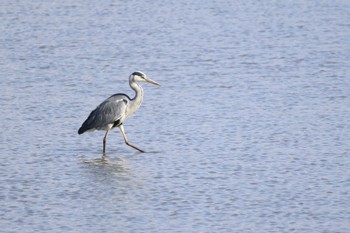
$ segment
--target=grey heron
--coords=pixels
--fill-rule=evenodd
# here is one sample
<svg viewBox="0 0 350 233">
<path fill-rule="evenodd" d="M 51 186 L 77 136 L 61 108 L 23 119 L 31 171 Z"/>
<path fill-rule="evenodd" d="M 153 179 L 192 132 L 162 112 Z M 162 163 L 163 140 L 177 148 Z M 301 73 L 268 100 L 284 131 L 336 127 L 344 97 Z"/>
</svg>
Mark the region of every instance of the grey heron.
<svg viewBox="0 0 350 233">
<path fill-rule="evenodd" d="M 139 71 L 136 71 L 131 74 L 129 78 L 129 84 L 131 88 L 135 91 L 135 97 L 131 98 L 125 94 L 115 94 L 111 96 L 104 101 L 92 111 L 88 117 L 79 129 L 77 134 L 81 134 L 87 131 L 102 130 L 106 131 L 105 135 L 103 139 L 103 153 L 105 153 L 106 145 L 106 141 L 107 135 L 110 130 L 115 127 L 119 128 L 123 136 L 125 143 L 129 146 L 141 152 L 145 152 L 137 147 L 129 143 L 124 130 L 123 124 L 126 119 L 136 111 L 137 111 L 141 104 L 143 100 L 143 91 L 142 87 L 137 82 L 147 82 L 155 85 L 160 86 L 160 84 L 150 79 L 143 73 Z"/>
</svg>

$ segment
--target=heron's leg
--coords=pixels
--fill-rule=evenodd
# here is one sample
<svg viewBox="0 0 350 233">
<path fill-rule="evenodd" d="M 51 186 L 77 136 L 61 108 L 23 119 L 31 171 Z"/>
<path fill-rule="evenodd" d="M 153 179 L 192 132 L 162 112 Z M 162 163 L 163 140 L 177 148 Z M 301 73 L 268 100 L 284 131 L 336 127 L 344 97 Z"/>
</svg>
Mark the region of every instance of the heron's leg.
<svg viewBox="0 0 350 233">
<path fill-rule="evenodd" d="M 133 145 L 128 142 L 126 135 L 124 131 L 124 128 L 122 124 L 119 126 L 119 128 L 122 134 L 126 144 L 131 147 L 143 153 L 144 153 L 144 151 Z"/>
<path fill-rule="evenodd" d="M 103 154 L 105 154 L 106 140 L 109 129 L 107 128 L 103 141 Z"/>
</svg>

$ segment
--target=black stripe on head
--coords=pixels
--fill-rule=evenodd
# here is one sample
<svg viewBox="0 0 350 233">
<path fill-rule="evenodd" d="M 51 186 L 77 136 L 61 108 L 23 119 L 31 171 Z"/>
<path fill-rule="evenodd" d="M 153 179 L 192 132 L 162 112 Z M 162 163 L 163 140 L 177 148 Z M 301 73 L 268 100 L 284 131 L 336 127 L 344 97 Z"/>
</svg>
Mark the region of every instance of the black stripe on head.
<svg viewBox="0 0 350 233">
<path fill-rule="evenodd" d="M 145 76 L 146 75 L 141 72 L 137 71 L 135 72 L 134 72 L 131 74 L 135 76 L 136 75 L 137 75 L 144 78 Z"/>
</svg>

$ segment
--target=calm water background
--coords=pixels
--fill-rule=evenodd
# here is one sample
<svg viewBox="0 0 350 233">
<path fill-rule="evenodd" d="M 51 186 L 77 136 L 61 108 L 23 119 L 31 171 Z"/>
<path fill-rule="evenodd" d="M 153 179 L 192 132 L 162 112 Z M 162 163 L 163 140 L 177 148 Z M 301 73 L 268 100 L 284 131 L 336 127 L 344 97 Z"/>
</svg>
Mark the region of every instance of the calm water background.
<svg viewBox="0 0 350 233">
<path fill-rule="evenodd" d="M 0 2 L 0 77 L 1 81 L 0 184 L 0 232 L 350 232 L 350 2 L 338 0 L 310 1 L 184 1 L 12 1 L 6 0 Z M 149 153 L 141 154 L 125 145 L 118 129 L 109 134 L 106 158 L 101 159 L 103 131 L 78 135 L 77 130 L 93 108 L 113 93 L 124 92 L 133 96 L 127 81 L 129 74 L 136 70 L 141 70 L 163 85 L 159 88 L 144 84 L 145 97 L 143 105 L 137 113 L 125 123 L 125 129 L 130 141 Z"/>
</svg>

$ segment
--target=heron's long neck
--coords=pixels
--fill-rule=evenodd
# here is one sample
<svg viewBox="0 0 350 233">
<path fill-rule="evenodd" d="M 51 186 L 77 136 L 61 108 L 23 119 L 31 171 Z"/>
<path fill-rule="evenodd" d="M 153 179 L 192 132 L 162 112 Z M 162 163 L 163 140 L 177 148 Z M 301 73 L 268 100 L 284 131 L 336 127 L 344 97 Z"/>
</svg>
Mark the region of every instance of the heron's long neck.
<svg viewBox="0 0 350 233">
<path fill-rule="evenodd" d="M 139 107 L 141 104 L 143 100 L 143 90 L 141 86 L 135 82 L 134 81 L 130 81 L 129 83 L 131 88 L 135 91 L 135 97 L 131 99 L 132 104 L 131 109 L 132 112 L 136 111 Z"/>
</svg>

